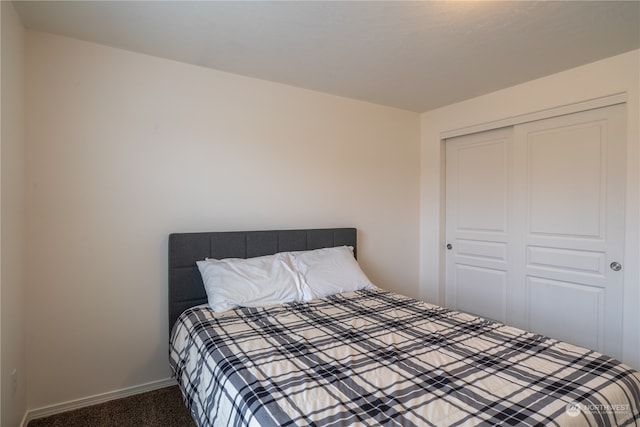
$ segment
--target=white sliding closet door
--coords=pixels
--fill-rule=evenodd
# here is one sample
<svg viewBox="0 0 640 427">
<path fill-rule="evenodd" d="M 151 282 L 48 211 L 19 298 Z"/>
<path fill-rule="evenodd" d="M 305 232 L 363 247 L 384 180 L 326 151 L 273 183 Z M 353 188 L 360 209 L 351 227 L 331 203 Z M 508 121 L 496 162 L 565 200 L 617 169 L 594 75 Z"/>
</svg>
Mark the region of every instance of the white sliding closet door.
<svg viewBox="0 0 640 427">
<path fill-rule="evenodd" d="M 446 141 L 446 221 L 447 247 L 446 270 L 446 302 L 447 306 L 495 320 L 507 323 L 507 297 L 513 273 L 509 268 L 510 240 L 514 231 L 510 221 L 510 201 L 513 197 L 513 164 L 512 129 L 508 128 L 464 136 Z"/>
<path fill-rule="evenodd" d="M 447 253 L 447 305 L 590 348 L 621 358 L 622 340 L 623 274 L 621 268 L 624 246 L 625 140 L 624 105 L 617 105 L 518 125 L 512 128 L 460 137 L 447 140 L 447 243 L 453 246 Z M 486 149 L 488 135 L 493 135 L 496 148 L 501 137 L 505 148 L 494 156 L 469 154 Z M 492 259 L 492 263 L 475 262 L 481 258 Z"/>
<path fill-rule="evenodd" d="M 622 358 L 623 273 L 615 263 L 622 263 L 624 246 L 625 154 L 624 106 L 619 105 L 528 123 L 515 127 L 515 139 L 521 142 L 517 146 L 517 161 L 524 163 L 518 170 L 522 191 L 525 223 L 524 242 L 526 261 L 518 275 L 524 277 L 523 288 L 526 304 L 524 311 L 527 315 L 526 323 L 531 330 L 604 352 Z"/>
</svg>

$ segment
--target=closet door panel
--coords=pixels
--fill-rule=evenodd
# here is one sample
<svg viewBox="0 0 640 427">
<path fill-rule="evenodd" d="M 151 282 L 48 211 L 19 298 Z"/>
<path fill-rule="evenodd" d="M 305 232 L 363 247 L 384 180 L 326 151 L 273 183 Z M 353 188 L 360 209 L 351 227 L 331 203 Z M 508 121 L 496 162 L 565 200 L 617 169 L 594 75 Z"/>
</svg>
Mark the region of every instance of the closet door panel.
<svg viewBox="0 0 640 427">
<path fill-rule="evenodd" d="M 588 348 L 597 349 L 603 347 L 603 332 L 604 302 L 605 292 L 601 288 L 568 282 L 532 277 L 528 277 L 527 284 L 528 308 L 530 329 L 543 334 L 565 341 L 575 343 Z M 559 323 L 563 328 L 558 328 Z"/>
<path fill-rule="evenodd" d="M 524 266 L 513 266 L 519 270 L 516 275 L 525 278 L 527 322 L 528 329 L 618 357 L 622 357 L 622 272 L 610 269 L 611 262 L 621 262 L 624 248 L 624 189 L 625 185 L 624 138 L 624 107 L 612 106 L 533 122 L 516 126 L 513 133 L 518 157 L 525 159 L 517 175 L 519 191 L 523 196 L 520 215 L 524 218 L 524 249 L 526 254 Z"/>
<path fill-rule="evenodd" d="M 502 129 L 458 138 L 446 142 L 447 218 L 447 242 L 450 246 L 447 251 L 446 304 L 460 310 L 503 322 L 507 321 L 509 230 L 509 199 L 512 191 L 511 174 L 511 156 L 512 148 L 511 129 Z"/>
<path fill-rule="evenodd" d="M 605 216 L 606 179 L 606 164 L 602 164 L 606 156 L 606 146 L 603 136 L 603 121 L 596 121 L 548 129 L 535 130 L 546 123 L 537 123 L 524 130 L 526 137 L 528 165 L 529 233 L 533 235 L 564 237 L 579 239 L 602 239 Z"/>
<path fill-rule="evenodd" d="M 466 265 L 461 263 L 457 265 L 456 275 L 457 287 L 457 309 L 466 312 L 471 312 L 482 317 L 493 320 L 497 320 L 504 317 L 506 308 L 507 274 L 503 269 L 486 268 L 470 265 Z"/>
</svg>

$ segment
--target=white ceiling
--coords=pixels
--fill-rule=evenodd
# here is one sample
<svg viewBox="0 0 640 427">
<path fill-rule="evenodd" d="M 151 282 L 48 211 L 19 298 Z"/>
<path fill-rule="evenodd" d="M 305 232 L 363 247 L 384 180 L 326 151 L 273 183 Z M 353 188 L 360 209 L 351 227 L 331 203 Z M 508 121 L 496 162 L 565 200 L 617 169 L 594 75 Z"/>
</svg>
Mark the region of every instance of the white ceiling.
<svg viewBox="0 0 640 427">
<path fill-rule="evenodd" d="M 422 112 L 635 49 L 640 48 L 640 1 L 291 1 L 14 1 L 16 9 L 26 27 L 229 72 L 414 111 Z"/>
</svg>

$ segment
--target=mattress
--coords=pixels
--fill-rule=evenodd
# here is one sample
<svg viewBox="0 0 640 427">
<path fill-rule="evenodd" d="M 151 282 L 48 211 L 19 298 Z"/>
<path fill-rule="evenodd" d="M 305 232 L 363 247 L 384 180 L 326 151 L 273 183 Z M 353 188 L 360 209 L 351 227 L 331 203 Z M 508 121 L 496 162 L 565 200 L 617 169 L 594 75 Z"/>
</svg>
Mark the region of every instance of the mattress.
<svg viewBox="0 0 640 427">
<path fill-rule="evenodd" d="M 324 299 L 258 308 L 240 308 L 223 313 L 213 313 L 206 305 L 190 308 L 181 315 L 172 330 L 170 346 L 170 364 L 191 413 L 198 426 L 326 426 L 383 425 L 390 426 L 555 425 L 560 426 L 609 425 L 613 426 L 638 425 L 640 418 L 640 376 L 637 371 L 605 355 L 546 337 L 386 291 L 377 289 L 338 294 Z"/>
</svg>

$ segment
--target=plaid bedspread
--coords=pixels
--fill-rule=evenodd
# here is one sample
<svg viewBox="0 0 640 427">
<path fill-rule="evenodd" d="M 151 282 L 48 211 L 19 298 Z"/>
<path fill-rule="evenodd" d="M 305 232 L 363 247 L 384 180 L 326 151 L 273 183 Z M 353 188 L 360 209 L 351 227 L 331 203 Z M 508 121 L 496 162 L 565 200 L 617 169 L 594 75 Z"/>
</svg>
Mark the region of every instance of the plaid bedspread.
<svg viewBox="0 0 640 427">
<path fill-rule="evenodd" d="M 186 310 L 173 328 L 170 347 L 170 363 L 194 419 L 199 426 L 349 426 L 358 425 L 425 426 L 500 425 L 614 426 L 637 425 L 640 419 L 640 375 L 624 364 L 595 352 L 545 337 L 385 291 L 375 290 L 341 294 L 320 300 L 262 308 L 244 308 L 217 315 L 204 306 Z"/>
</svg>

